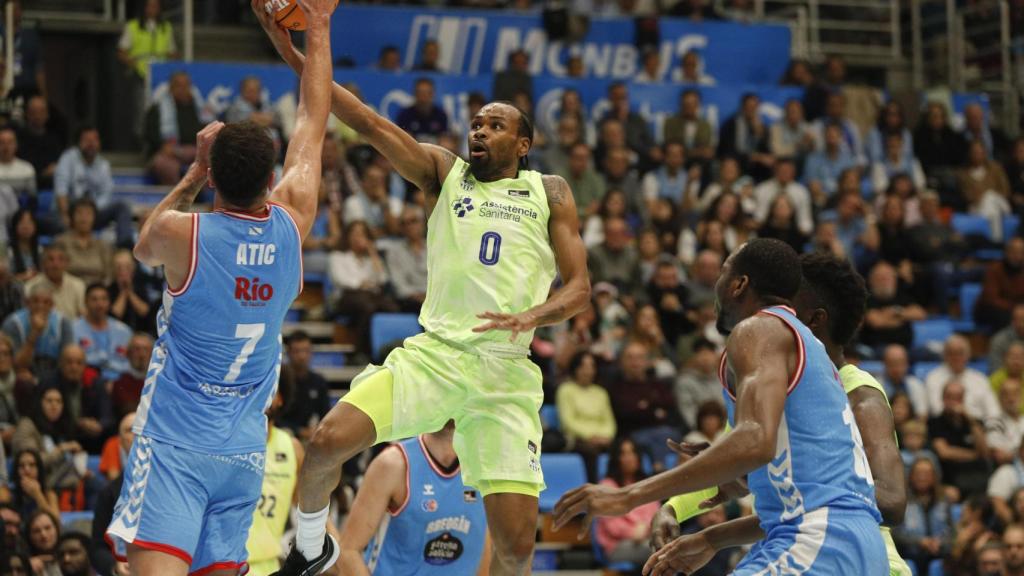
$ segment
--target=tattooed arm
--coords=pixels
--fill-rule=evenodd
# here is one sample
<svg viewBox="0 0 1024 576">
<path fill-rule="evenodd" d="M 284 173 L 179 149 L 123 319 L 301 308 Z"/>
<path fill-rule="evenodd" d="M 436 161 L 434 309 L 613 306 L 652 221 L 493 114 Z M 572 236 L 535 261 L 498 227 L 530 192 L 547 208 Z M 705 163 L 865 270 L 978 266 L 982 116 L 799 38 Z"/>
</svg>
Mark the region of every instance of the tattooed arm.
<svg viewBox="0 0 1024 576">
<path fill-rule="evenodd" d="M 560 176 L 545 174 L 542 178 L 550 209 L 549 226 L 550 241 L 554 251 L 562 285 L 542 304 L 519 314 L 504 314 L 489 312 L 479 316 L 491 322 L 474 329 L 478 332 L 493 329 L 510 330 L 514 341 L 518 333 L 542 326 L 558 323 L 574 316 L 586 307 L 590 298 L 590 283 L 587 265 L 587 254 L 579 232 L 578 218 L 574 199 L 567 182 Z"/>
</svg>

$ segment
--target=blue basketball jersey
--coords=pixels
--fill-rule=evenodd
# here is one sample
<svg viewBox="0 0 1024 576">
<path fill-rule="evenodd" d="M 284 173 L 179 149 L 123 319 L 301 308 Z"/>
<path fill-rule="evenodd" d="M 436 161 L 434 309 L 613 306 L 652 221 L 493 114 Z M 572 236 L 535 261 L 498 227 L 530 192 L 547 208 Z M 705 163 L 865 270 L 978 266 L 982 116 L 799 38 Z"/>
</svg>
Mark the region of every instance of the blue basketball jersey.
<svg viewBox="0 0 1024 576">
<path fill-rule="evenodd" d="M 402 452 L 407 464 L 407 494 L 405 503 L 398 509 L 386 515 L 366 550 L 365 561 L 371 573 L 379 575 L 427 576 L 432 575 L 473 574 L 477 571 L 484 549 L 487 528 L 482 496 L 475 489 L 464 486 L 459 470 L 446 474 L 430 459 L 421 436 L 403 441 L 393 446 Z"/>
<path fill-rule="evenodd" d="M 285 314 L 302 287 L 301 241 L 296 223 L 282 206 L 270 202 L 263 217 L 224 211 L 193 215 L 192 252 L 189 276 L 179 289 L 166 289 L 157 319 L 158 338 L 153 351 L 133 429 L 135 433 L 195 451 L 213 454 L 237 454 L 264 451 L 267 434 L 265 412 L 276 390 L 281 358 L 281 327 Z"/>
<path fill-rule="evenodd" d="M 875 503 L 874 483 L 858 428 L 837 372 L 823 345 L 797 317 L 790 307 L 776 306 L 762 310 L 759 314 L 774 316 L 785 323 L 797 340 L 797 369 L 791 380 L 779 429 L 775 456 L 769 464 L 748 474 L 748 486 L 754 497 L 755 510 L 766 533 L 779 524 L 799 524 L 807 513 L 824 507 L 864 512 L 880 523 L 881 519 Z M 729 421 L 735 427 L 734 376 L 723 353 L 720 369 L 720 377 L 724 387 Z"/>
</svg>

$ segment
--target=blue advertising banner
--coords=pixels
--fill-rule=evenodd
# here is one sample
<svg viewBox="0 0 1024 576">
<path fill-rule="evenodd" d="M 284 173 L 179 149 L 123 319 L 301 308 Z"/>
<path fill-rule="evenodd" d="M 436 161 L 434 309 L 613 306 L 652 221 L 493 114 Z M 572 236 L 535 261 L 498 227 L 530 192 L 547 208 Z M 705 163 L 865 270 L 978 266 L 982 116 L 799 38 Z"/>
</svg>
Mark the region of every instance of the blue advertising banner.
<svg viewBox="0 0 1024 576">
<path fill-rule="evenodd" d="M 512 15 L 507 12 L 485 11 L 439 11 L 416 8 L 361 6 L 347 4 L 337 8 L 332 25 L 332 47 L 335 58 L 348 57 L 360 68 L 375 65 L 382 47 L 394 46 L 401 50 L 403 67 L 408 70 L 416 65 L 423 43 L 434 38 L 439 41 L 441 69 L 450 74 L 490 74 L 504 69 L 510 53 L 521 48 L 530 55 L 530 74 L 563 77 L 570 54 L 580 54 L 587 77 L 628 80 L 640 73 L 640 54 L 634 43 L 635 25 L 632 19 L 613 17 L 593 17 L 585 37 L 576 45 L 548 39 L 539 14 Z M 704 61 L 703 72 L 721 84 L 751 83 L 772 85 L 779 80 L 789 62 L 790 32 L 787 26 L 709 22 L 698 24 L 683 19 L 661 18 L 660 25 L 661 80 L 670 81 L 687 51 L 696 50 Z"/>
</svg>

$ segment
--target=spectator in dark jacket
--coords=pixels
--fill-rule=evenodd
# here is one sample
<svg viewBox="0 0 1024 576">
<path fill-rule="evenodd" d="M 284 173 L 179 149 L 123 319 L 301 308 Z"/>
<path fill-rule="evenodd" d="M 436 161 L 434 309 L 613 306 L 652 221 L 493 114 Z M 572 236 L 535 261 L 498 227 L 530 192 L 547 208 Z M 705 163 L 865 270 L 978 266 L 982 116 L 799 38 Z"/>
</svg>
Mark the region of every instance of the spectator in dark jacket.
<svg viewBox="0 0 1024 576">
<path fill-rule="evenodd" d="M 984 276 L 983 289 L 975 308 L 975 321 L 991 329 L 998 330 L 1006 326 L 1009 322 L 1013 306 L 1017 303 L 1024 302 L 1024 239 L 1015 236 L 1006 243 L 1003 260 L 990 265 Z"/>
</svg>

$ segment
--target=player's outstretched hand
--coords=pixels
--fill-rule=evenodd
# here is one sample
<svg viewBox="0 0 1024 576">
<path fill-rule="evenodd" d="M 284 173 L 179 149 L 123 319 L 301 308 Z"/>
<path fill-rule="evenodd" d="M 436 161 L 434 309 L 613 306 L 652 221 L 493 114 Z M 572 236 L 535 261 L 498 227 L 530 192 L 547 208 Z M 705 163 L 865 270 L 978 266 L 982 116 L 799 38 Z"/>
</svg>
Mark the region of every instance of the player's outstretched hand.
<svg viewBox="0 0 1024 576">
<path fill-rule="evenodd" d="M 197 133 L 197 144 L 196 163 L 205 167 L 209 167 L 209 154 L 215 140 L 220 131 L 226 125 L 222 122 L 218 121 L 214 121 L 207 125 Z"/>
<path fill-rule="evenodd" d="M 643 576 L 673 576 L 678 573 L 691 574 L 707 564 L 714 556 L 716 552 L 702 532 L 678 537 L 652 555 L 643 568 Z"/>
<path fill-rule="evenodd" d="M 668 505 L 663 505 L 652 519 L 651 528 L 650 545 L 653 551 L 657 551 L 676 538 L 680 536 L 680 526 L 672 507 Z"/>
<path fill-rule="evenodd" d="M 619 516 L 629 512 L 628 503 L 621 489 L 605 485 L 593 484 L 588 484 L 572 490 L 563 495 L 554 508 L 554 529 L 559 530 L 576 516 L 585 515 L 577 538 L 582 540 L 589 530 L 593 518 L 601 516 Z"/>
<path fill-rule="evenodd" d="M 265 0 L 251 0 L 251 8 L 261 26 L 276 48 L 286 47 L 290 47 L 291 43 L 290 34 L 288 30 L 279 26 L 274 22 L 272 14 L 267 11 Z"/>
<path fill-rule="evenodd" d="M 528 312 L 513 314 L 490 312 L 487 312 L 477 315 L 478 318 L 491 321 L 473 329 L 473 331 L 479 333 L 494 330 L 504 330 L 512 332 L 510 341 L 514 342 L 520 333 L 529 331 L 537 327 L 537 322 Z"/>
<path fill-rule="evenodd" d="M 710 446 L 708 442 L 695 443 L 683 442 L 677 442 L 667 437 L 666 442 L 667 447 L 680 457 L 680 463 L 684 463 L 688 461 Z"/>
</svg>

